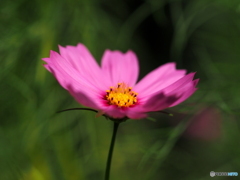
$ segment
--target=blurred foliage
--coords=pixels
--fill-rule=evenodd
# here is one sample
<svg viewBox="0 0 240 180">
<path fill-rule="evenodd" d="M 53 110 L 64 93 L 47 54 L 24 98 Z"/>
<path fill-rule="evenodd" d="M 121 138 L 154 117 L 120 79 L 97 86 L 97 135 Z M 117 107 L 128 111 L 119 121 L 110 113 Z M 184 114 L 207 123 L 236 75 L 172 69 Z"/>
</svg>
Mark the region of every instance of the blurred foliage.
<svg viewBox="0 0 240 180">
<path fill-rule="evenodd" d="M 239 71 L 240 63 L 240 2 L 236 0 L 148 0 L 144 1 L 92 0 L 47 1 L 43 0 L 19 0 L 15 1 L 1 0 L 0 17 L 0 63 L 1 67 L 0 76 L 1 99 L 0 130 L 0 180 L 84 180 L 103 179 L 106 159 L 111 137 L 112 127 L 112 122 L 106 120 L 102 117 L 96 118 L 95 114 L 87 112 L 66 112 L 56 115 L 56 111 L 79 106 L 67 92 L 59 86 L 54 77 L 43 68 L 41 58 L 48 56 L 50 50 L 58 50 L 57 45 L 75 45 L 79 42 L 84 43 L 99 62 L 105 49 L 118 49 L 122 51 L 133 49 L 138 55 L 141 68 L 140 78 L 161 64 L 171 61 L 177 62 L 178 68 L 182 68 L 197 72 L 196 76 L 201 79 L 198 90 L 187 102 L 168 110 L 175 115 L 171 118 L 164 114 L 150 114 L 155 121 L 142 120 L 138 121 L 130 120 L 120 126 L 113 157 L 111 179 L 115 180 L 130 179 L 150 180 L 165 179 L 208 179 L 210 171 L 223 172 L 239 172 L 240 166 L 239 128 L 240 86 L 240 75 Z"/>
</svg>

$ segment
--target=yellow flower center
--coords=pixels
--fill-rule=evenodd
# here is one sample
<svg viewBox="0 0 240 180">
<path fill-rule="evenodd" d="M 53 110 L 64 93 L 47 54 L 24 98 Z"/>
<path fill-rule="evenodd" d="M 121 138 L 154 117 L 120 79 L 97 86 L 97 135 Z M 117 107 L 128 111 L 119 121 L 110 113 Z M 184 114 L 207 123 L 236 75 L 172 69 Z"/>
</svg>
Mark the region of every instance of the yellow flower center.
<svg viewBox="0 0 240 180">
<path fill-rule="evenodd" d="M 117 105 L 119 107 L 129 107 L 133 105 L 137 102 L 137 94 L 139 93 L 134 92 L 131 87 L 129 87 L 124 83 L 117 83 L 119 84 L 115 87 L 110 87 L 110 89 L 108 90 L 106 90 L 106 95 L 105 97 L 109 104 L 112 105 Z"/>
</svg>

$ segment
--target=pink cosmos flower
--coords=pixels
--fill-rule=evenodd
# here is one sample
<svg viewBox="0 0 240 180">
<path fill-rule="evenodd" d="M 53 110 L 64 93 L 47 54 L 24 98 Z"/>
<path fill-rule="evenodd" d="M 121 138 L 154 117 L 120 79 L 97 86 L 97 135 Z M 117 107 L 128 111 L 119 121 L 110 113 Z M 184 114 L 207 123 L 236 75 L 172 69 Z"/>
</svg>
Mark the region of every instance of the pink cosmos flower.
<svg viewBox="0 0 240 180">
<path fill-rule="evenodd" d="M 87 48 L 83 44 L 79 44 L 76 46 L 71 46 L 63 47 L 59 46 L 60 54 L 50 50 L 50 58 L 42 58 L 47 64 L 44 65 L 46 69 L 52 73 L 63 88 L 64 88 L 81 104 L 96 110 L 102 114 L 106 115 L 113 119 L 121 119 L 126 118 L 135 119 L 139 119 L 147 117 L 147 113 L 153 111 L 159 111 L 176 105 L 182 102 L 192 95 L 197 90 L 196 86 L 199 80 L 199 79 L 193 80 L 195 73 L 186 74 L 186 70 L 176 70 L 175 63 L 168 63 L 161 66 L 152 71 L 137 83 L 137 81 L 139 70 L 138 60 L 134 52 L 130 51 L 123 53 L 119 51 L 114 51 L 106 50 L 102 58 L 101 66 L 99 66 Z"/>
</svg>

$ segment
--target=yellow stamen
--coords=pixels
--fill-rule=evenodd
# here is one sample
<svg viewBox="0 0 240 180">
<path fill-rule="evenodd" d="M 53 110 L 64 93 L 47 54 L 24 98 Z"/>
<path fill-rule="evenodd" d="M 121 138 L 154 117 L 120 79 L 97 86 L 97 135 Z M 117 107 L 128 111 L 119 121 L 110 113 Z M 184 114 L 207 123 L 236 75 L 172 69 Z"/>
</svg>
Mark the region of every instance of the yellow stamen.
<svg viewBox="0 0 240 180">
<path fill-rule="evenodd" d="M 135 104 L 136 104 L 137 100 L 137 93 L 133 91 L 132 92 L 132 87 L 128 87 L 125 83 L 117 83 L 119 84 L 115 87 L 113 87 L 111 86 L 109 90 L 106 90 L 106 95 L 105 97 L 109 104 L 112 105 L 117 105 L 119 107 L 129 107 Z"/>
</svg>

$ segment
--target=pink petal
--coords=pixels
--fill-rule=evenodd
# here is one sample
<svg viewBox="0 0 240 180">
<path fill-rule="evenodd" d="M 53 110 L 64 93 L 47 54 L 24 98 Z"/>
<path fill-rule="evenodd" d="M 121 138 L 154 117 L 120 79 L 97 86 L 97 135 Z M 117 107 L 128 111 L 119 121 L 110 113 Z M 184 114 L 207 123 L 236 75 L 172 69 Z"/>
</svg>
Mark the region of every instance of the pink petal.
<svg viewBox="0 0 240 180">
<path fill-rule="evenodd" d="M 52 73 L 51 69 L 48 64 L 44 64 L 43 66 L 50 72 Z"/>
<path fill-rule="evenodd" d="M 195 73 L 190 73 L 188 74 L 177 81 L 175 82 L 163 89 L 161 90 L 166 94 L 181 94 L 185 92 L 188 88 L 195 87 L 197 83 L 192 81 L 194 77 Z"/>
<path fill-rule="evenodd" d="M 183 77 L 186 73 L 186 71 L 184 70 L 176 70 L 175 65 L 176 67 L 175 63 L 171 62 L 173 63 L 168 63 L 161 66 L 154 70 L 148 74 L 139 82 L 135 85 L 134 90 L 139 93 L 141 93 L 142 97 L 147 96 L 151 93 L 151 94 L 156 92 L 170 85 Z"/>
<path fill-rule="evenodd" d="M 112 118 L 116 119 L 120 119 L 126 117 L 126 113 L 125 110 L 122 109 L 115 106 L 108 106 L 108 107 L 103 109 L 104 114 L 105 114 Z"/>
<path fill-rule="evenodd" d="M 136 82 L 138 77 L 139 71 L 138 61 L 136 56 L 134 52 L 130 51 L 126 52 L 125 54 L 119 51 L 114 51 L 106 50 L 103 56 L 102 61 L 102 68 L 105 73 L 105 77 L 109 77 L 111 86 L 113 86 L 119 83 L 123 82 L 131 86 L 135 85 Z"/>
<path fill-rule="evenodd" d="M 150 98 L 145 102 L 144 106 L 143 106 L 145 111 L 148 112 L 155 111 L 159 111 L 167 108 L 171 106 L 170 105 L 177 101 L 180 98 L 178 97 L 173 95 L 169 96 L 164 95 L 162 91 L 161 93 L 157 93 Z"/>
<path fill-rule="evenodd" d="M 144 110 L 141 105 L 139 106 L 137 106 L 124 109 L 116 107 L 117 106 L 109 106 L 102 111 L 109 116 L 114 118 L 119 119 L 126 117 L 130 118 L 131 119 L 141 119 L 147 117 L 147 116 L 146 112 L 142 111 Z"/>
<path fill-rule="evenodd" d="M 82 78 L 76 70 L 64 59 L 57 53 L 51 50 L 50 54 L 50 58 L 44 58 L 43 60 L 47 62 L 48 64 L 44 66 L 51 72 L 52 72 L 62 87 L 63 87 L 71 93 L 78 102 L 84 105 L 95 109 L 99 109 L 100 105 L 100 101 L 95 100 L 98 98 L 100 90 L 91 82 L 90 82 L 86 79 Z"/>
<path fill-rule="evenodd" d="M 145 118 L 147 117 L 147 113 L 145 112 L 143 107 L 140 105 L 137 106 L 137 105 L 134 107 L 128 108 L 128 110 L 126 112 L 126 116 L 130 118 L 131 119 L 136 119 L 134 120 L 139 119 Z"/>
<path fill-rule="evenodd" d="M 107 88 L 109 86 L 107 85 L 106 84 L 106 78 L 102 78 L 103 76 L 102 71 L 100 67 L 89 51 L 84 45 L 79 43 L 76 47 L 74 46 L 66 46 L 66 48 L 59 46 L 60 53 L 63 58 L 78 72 L 80 76 L 86 79 L 87 79 L 98 86 L 100 88 L 103 90 Z"/>
<path fill-rule="evenodd" d="M 68 88 L 69 93 L 74 97 L 76 101 L 84 106 L 92 108 L 97 110 L 101 110 L 101 105 L 97 100 L 98 98 L 96 94 L 91 94 L 91 92 L 86 91 L 82 91 L 78 89 L 80 88 L 75 89 L 74 87 L 70 86 Z"/>
<path fill-rule="evenodd" d="M 193 78 L 195 73 L 190 73 L 169 86 L 155 93 L 150 95 L 148 99 L 144 98 L 142 99 L 144 103 L 144 107 L 146 111 L 159 111 L 176 105 L 182 102 L 192 95 L 196 90 L 195 86 L 197 85 L 198 79 L 192 81 Z"/>
<path fill-rule="evenodd" d="M 197 79 L 193 81 L 192 86 L 193 87 L 188 88 L 182 95 L 179 99 L 172 104 L 171 105 L 170 107 L 176 106 L 177 105 L 189 98 L 197 89 L 198 88 L 195 88 L 196 85 L 199 80 L 200 79 Z"/>
<path fill-rule="evenodd" d="M 52 51 L 50 51 L 50 58 L 44 58 L 43 60 L 48 63 L 48 67 L 52 69 L 50 70 L 57 70 L 63 72 L 62 74 L 58 74 L 61 76 L 57 79 L 61 79 L 61 82 L 68 81 L 67 76 L 68 77 L 69 77 L 77 82 L 82 82 L 93 85 L 92 86 L 93 89 L 93 87 L 97 88 L 95 84 L 88 79 L 86 78 L 82 78 L 82 77 L 79 71 L 78 71 L 72 66 L 62 57 L 56 52 Z M 65 89 L 65 84 L 61 84 Z M 67 77 L 65 77 L 66 75 Z"/>
</svg>

